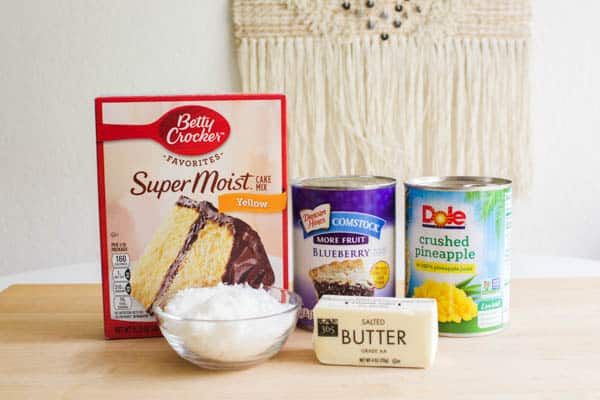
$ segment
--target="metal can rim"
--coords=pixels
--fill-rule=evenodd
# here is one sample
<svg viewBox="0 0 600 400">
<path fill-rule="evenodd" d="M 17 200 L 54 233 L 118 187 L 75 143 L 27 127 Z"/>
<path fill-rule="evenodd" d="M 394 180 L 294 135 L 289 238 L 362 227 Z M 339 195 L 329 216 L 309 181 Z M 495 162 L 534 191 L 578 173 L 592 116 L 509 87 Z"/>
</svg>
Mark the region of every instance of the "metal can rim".
<svg viewBox="0 0 600 400">
<path fill-rule="evenodd" d="M 463 192 L 480 191 L 497 190 L 511 187 L 512 181 L 508 179 L 496 177 L 474 176 L 428 176 L 411 179 L 403 183 L 406 188 L 417 188 L 435 191 L 452 191 Z"/>
<path fill-rule="evenodd" d="M 394 186 L 397 184 L 397 180 L 394 178 L 382 176 L 370 175 L 342 175 L 340 176 L 312 177 L 303 178 L 299 179 L 292 183 L 293 187 L 308 189 L 336 191 L 375 189 Z M 337 181 L 341 182 L 355 180 L 356 180 L 358 184 L 354 185 L 333 184 Z M 332 182 L 328 184 L 327 182 Z"/>
</svg>

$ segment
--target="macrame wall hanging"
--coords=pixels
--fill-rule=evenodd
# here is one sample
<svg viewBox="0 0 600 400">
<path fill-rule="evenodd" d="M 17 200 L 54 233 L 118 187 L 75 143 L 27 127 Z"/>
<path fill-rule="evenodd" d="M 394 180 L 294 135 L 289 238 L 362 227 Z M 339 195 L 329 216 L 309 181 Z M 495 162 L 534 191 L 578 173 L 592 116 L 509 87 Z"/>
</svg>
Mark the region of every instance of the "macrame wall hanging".
<svg viewBox="0 0 600 400">
<path fill-rule="evenodd" d="M 530 140 L 528 67 L 530 7 L 528 0 L 233 0 L 233 16 L 240 71 L 244 92 L 281 92 L 287 94 L 290 174 L 292 178 L 317 175 L 360 174 L 390 175 L 401 179 L 424 175 L 492 175 L 512 178 L 517 188 L 525 187 L 530 176 L 529 147 Z"/>
</svg>

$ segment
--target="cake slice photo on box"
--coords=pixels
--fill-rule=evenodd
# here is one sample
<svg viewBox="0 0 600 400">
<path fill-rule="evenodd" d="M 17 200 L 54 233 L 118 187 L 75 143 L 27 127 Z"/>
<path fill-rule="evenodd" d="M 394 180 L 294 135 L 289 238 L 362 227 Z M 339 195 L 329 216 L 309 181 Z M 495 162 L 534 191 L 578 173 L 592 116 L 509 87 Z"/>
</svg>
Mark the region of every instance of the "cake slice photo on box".
<svg viewBox="0 0 600 400">
<path fill-rule="evenodd" d="M 326 294 L 335 295 L 364 296 L 374 296 L 374 286 L 371 280 L 371 277 L 362 259 L 352 259 L 350 260 L 336 261 L 314 268 L 309 271 L 309 275 L 319 298 Z"/>
<path fill-rule="evenodd" d="M 247 284 L 255 288 L 272 286 L 275 279 L 273 270 L 260 237 L 248 224 L 240 219 L 219 212 L 209 201 L 197 201 L 182 195 L 177 201 L 170 214 L 164 219 L 132 271 L 131 280 L 132 297 L 138 301 L 150 314 L 154 304 L 159 298 L 173 294 L 180 290 L 192 287 L 214 286 L 220 283 L 231 284 Z"/>
</svg>

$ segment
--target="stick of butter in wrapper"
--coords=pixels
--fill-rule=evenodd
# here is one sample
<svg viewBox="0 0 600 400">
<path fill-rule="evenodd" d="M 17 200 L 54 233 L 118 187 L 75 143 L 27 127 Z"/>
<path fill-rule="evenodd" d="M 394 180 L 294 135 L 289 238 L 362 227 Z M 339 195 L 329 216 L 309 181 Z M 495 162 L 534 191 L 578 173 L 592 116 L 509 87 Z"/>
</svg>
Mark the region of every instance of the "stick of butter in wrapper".
<svg viewBox="0 0 600 400">
<path fill-rule="evenodd" d="M 426 368 L 432 365 L 436 354 L 438 338 L 437 307 L 434 299 L 396 298 L 343 296 L 325 295 L 319 301 L 313 312 L 314 323 L 313 338 L 314 349 L 319 362 L 326 364 L 368 366 Z"/>
</svg>

